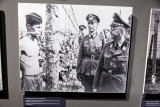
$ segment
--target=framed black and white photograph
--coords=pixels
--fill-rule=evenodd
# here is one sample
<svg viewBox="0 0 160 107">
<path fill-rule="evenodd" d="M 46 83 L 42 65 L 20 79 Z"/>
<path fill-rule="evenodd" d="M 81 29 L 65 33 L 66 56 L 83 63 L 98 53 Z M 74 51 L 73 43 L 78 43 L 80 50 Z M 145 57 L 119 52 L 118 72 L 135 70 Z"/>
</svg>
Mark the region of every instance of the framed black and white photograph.
<svg viewBox="0 0 160 107">
<path fill-rule="evenodd" d="M 159 21 L 160 19 L 160 9 L 151 9 L 150 18 L 149 32 L 148 37 L 148 45 L 147 49 L 146 66 L 145 82 L 144 87 L 144 94 L 149 95 L 149 94 L 153 95 L 153 94 L 157 96 L 159 94 L 160 96 L 160 49 L 159 51 L 160 45 L 160 33 L 159 35 L 160 27 Z"/>
<path fill-rule="evenodd" d="M 102 98 L 104 94 L 116 96 L 115 98 L 119 98 L 123 96 L 118 96 L 116 95 L 121 94 L 126 95 L 127 80 L 129 60 L 130 41 L 131 37 L 132 17 L 132 7 L 112 6 L 84 5 L 55 4 L 47 4 L 25 3 L 18 3 L 18 7 L 19 49 L 19 55 L 21 86 L 21 90 L 24 90 L 29 96 L 35 92 L 40 93 L 44 95 L 51 95 L 63 97 L 83 97 L 87 98 L 91 97 L 98 98 Z M 45 94 L 41 92 L 50 92 Z M 103 98 L 107 98 L 106 96 Z"/>
<path fill-rule="evenodd" d="M 6 37 L 5 30 L 5 15 L 4 11 L 0 11 L 0 99 L 7 99 L 8 97 L 8 83 L 7 68 L 7 59 L 6 55 L 7 57 L 6 53 L 7 55 L 6 50 L 6 39 L 5 35 Z"/>
</svg>

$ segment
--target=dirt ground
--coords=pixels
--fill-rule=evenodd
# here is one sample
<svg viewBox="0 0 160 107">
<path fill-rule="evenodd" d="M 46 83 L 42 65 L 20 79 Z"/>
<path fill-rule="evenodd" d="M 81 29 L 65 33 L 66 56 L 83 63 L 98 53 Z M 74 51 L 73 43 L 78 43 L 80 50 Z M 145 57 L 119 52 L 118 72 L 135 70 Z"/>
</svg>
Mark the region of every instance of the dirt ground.
<svg viewBox="0 0 160 107">
<path fill-rule="evenodd" d="M 160 83 L 152 84 L 153 83 L 149 83 L 145 85 L 144 93 L 151 94 L 160 94 Z"/>
</svg>

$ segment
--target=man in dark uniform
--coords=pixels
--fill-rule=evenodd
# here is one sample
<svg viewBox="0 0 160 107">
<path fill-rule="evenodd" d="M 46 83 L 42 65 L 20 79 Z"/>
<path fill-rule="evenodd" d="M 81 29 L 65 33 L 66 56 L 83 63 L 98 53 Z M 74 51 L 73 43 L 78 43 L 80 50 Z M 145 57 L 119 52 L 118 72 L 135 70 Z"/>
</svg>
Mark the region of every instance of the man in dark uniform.
<svg viewBox="0 0 160 107">
<path fill-rule="evenodd" d="M 20 38 L 19 42 L 19 46 L 20 64 L 20 68 L 22 75 L 21 81 L 22 83 L 22 90 L 31 91 L 42 91 L 42 79 L 40 75 L 39 62 L 39 50 L 38 41 L 37 39 L 40 35 L 41 31 L 42 17 L 35 13 L 31 13 L 26 15 L 26 23 L 27 33 L 24 37 Z"/>
<path fill-rule="evenodd" d="M 92 88 L 94 76 L 96 72 L 97 64 L 98 64 L 99 56 L 101 52 L 104 42 L 104 41 L 103 37 L 98 34 L 97 29 L 98 25 L 100 21 L 99 17 L 93 14 L 88 14 L 90 15 L 87 15 L 86 19 L 88 22 L 88 26 L 89 34 L 83 37 L 80 44 L 78 59 L 77 64 L 77 76 L 80 81 L 81 79 L 82 84 L 85 88 L 85 92 L 93 92 L 93 88 Z"/>
<path fill-rule="evenodd" d="M 86 31 L 85 33 L 86 27 L 87 26 L 81 25 L 80 24 L 79 29 L 81 34 L 80 35 L 78 41 L 80 45 L 81 40 L 85 35 L 86 37 Z"/>
<path fill-rule="evenodd" d="M 106 43 L 102 51 L 99 61 L 96 73 L 96 77 L 95 75 L 93 86 L 94 92 L 98 92 L 97 91 L 104 93 L 125 93 L 126 85 L 126 77 L 128 69 L 128 64 L 129 48 L 129 44 L 125 37 L 127 34 L 127 29 L 131 27 L 130 26 L 122 20 L 118 14 L 116 12 L 113 17 L 114 20 L 111 25 L 111 36 L 113 40 L 112 42 Z"/>
</svg>

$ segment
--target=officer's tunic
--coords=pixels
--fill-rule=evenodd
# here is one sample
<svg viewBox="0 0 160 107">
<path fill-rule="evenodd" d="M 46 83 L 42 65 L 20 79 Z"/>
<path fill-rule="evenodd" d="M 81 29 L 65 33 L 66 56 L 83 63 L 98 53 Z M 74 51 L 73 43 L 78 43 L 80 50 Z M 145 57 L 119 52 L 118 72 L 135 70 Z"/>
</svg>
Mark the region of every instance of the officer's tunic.
<svg viewBox="0 0 160 107">
<path fill-rule="evenodd" d="M 92 91 L 93 80 L 96 70 L 99 58 L 104 42 L 104 41 L 103 37 L 98 35 L 98 33 L 96 33 L 93 37 L 90 35 L 86 35 L 86 36 L 82 38 L 80 45 L 78 58 L 77 63 L 77 75 L 82 74 L 83 76 L 81 79 L 82 85 L 84 85 L 85 89 L 85 91 Z"/>
<path fill-rule="evenodd" d="M 94 80 L 93 87 L 94 89 L 98 89 L 100 92 L 111 93 L 125 93 L 126 83 L 126 76 L 128 68 L 128 61 L 129 43 L 126 41 L 124 41 L 122 45 L 116 50 L 115 48 L 115 44 L 112 40 L 112 42 L 106 43 L 103 49 L 100 57 L 99 62 L 96 73 Z"/>
</svg>

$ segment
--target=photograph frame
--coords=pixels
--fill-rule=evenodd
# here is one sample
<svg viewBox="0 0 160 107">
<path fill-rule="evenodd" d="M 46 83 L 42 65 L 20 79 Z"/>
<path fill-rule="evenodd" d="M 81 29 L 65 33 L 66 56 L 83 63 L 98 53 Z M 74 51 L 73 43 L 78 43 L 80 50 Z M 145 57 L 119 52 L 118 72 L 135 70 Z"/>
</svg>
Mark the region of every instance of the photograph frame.
<svg viewBox="0 0 160 107">
<path fill-rule="evenodd" d="M 159 55 L 160 53 L 158 47 L 159 49 L 159 32 L 160 26 L 159 22 L 160 18 L 160 9 L 158 8 L 151 8 L 150 13 L 149 29 L 148 33 L 148 37 L 147 48 L 146 54 L 145 71 L 144 79 L 143 94 L 144 94 L 143 97 L 145 99 L 158 99 L 160 96 L 160 91 L 158 90 L 160 78 L 159 80 L 159 62 L 160 58 Z"/>
<path fill-rule="evenodd" d="M 126 97 L 127 95 L 128 97 L 128 85 L 129 81 L 128 80 L 129 70 L 130 54 L 131 48 L 130 50 L 131 42 L 131 37 L 130 38 L 129 51 L 127 64 L 128 66 L 127 65 L 128 69 L 127 72 L 126 85 L 125 92 L 123 91 L 125 93 L 100 93 L 96 92 L 98 93 L 86 92 L 59 92 L 51 91 L 53 92 L 43 91 L 40 92 L 36 91 L 30 91 L 24 90 L 25 92 L 25 96 L 37 96 L 41 97 L 42 96 L 51 97 L 55 96 L 53 97 L 61 97 L 69 99 L 75 98 L 78 99 L 80 98 L 81 100 L 81 98 L 86 99 L 125 99 Z M 131 23 L 131 27 L 130 25 L 131 28 L 130 35 L 128 36 L 132 36 L 132 21 Z M 23 36 L 21 37 L 21 36 L 19 37 L 20 39 L 23 38 Z M 133 22 L 133 17 L 131 17 L 131 18 Z M 71 5 L 75 5 L 73 4 L 68 4 Z M 19 34 L 21 33 L 19 30 Z M 20 13 L 19 16 L 21 16 Z M 55 16 L 57 17 L 56 14 Z M 26 75 L 29 76 L 31 75 Z"/>
<path fill-rule="evenodd" d="M 86 93 L 70 92 L 32 92 L 26 91 L 25 94 L 26 97 L 59 97 L 67 99 L 76 100 L 82 99 L 85 100 L 92 100 L 107 99 L 118 99 L 127 100 L 127 97 L 129 93 Z"/>
<path fill-rule="evenodd" d="M 2 91 L 0 91 L 0 99 L 8 99 L 8 82 L 7 67 L 7 59 L 6 44 L 6 36 L 5 21 L 5 15 L 4 11 L 0 11 L 0 24 L 1 22 L 0 29 L 0 35 L 1 49 L 1 67 L 2 71 L 1 69 L 2 73 L 2 88 L 3 86 Z"/>
</svg>

